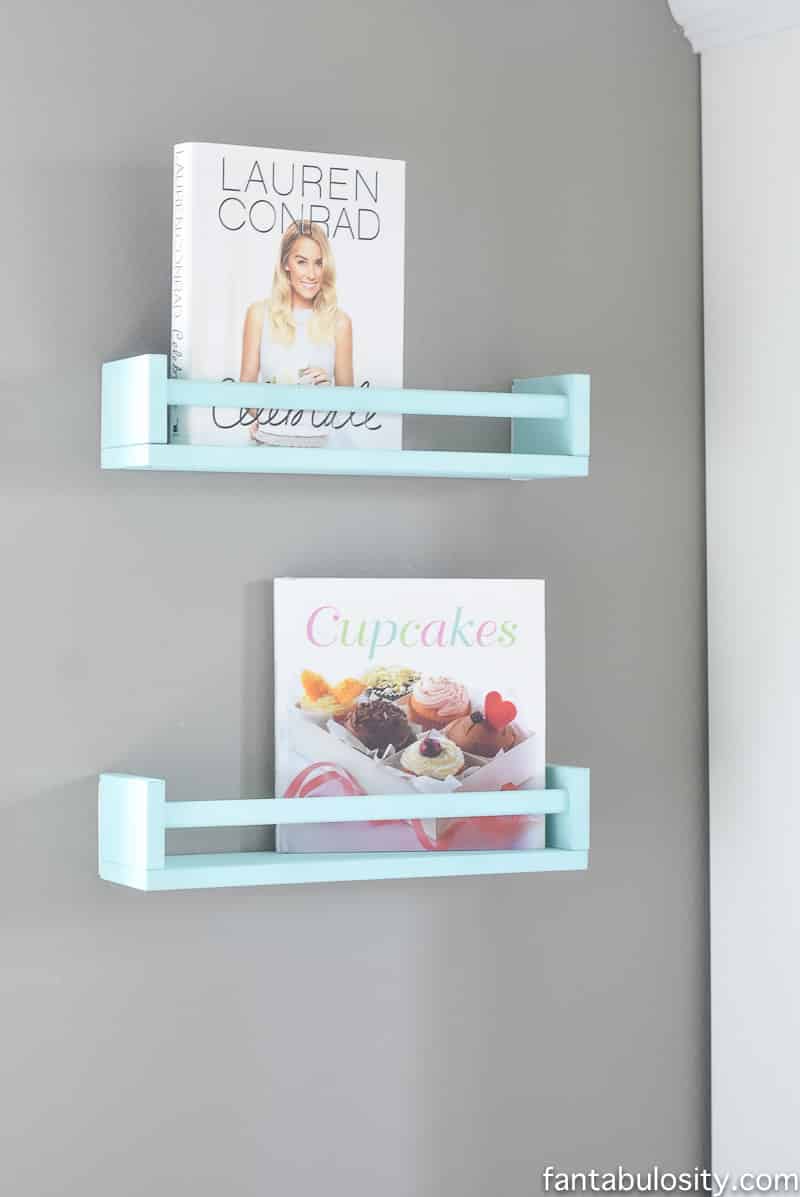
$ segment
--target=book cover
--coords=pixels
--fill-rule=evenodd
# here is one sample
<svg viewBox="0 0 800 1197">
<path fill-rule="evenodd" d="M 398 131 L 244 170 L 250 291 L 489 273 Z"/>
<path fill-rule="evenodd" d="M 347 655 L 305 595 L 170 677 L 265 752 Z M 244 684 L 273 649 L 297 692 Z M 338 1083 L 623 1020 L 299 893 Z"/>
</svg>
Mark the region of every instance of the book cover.
<svg viewBox="0 0 800 1197">
<path fill-rule="evenodd" d="M 403 387 L 405 163 L 392 160 L 189 142 L 174 148 L 173 243 L 170 372 L 172 378 L 294 384 L 300 387 L 297 407 L 289 411 L 272 407 L 267 396 L 240 408 L 171 407 L 169 420 L 170 440 L 177 443 L 391 449 L 402 446 L 402 417 L 369 412 L 369 387 Z M 365 390 L 362 411 L 316 411 L 312 402 L 315 387 L 356 386 Z"/>
<path fill-rule="evenodd" d="M 274 589 L 276 796 L 290 798 L 377 795 L 543 788 L 545 778 L 545 639 L 544 582 L 536 580 L 317 579 L 276 579 Z M 277 850 L 311 852 L 544 848 L 545 816 L 488 817 L 285 826 L 277 828 Z"/>
</svg>

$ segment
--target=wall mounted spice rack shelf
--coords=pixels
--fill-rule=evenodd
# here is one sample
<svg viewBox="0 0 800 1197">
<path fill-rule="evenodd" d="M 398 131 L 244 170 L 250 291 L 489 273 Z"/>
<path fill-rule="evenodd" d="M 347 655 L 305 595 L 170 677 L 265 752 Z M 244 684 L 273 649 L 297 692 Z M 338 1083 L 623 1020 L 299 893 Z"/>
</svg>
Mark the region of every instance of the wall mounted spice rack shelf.
<svg viewBox="0 0 800 1197">
<path fill-rule="evenodd" d="M 588 867 L 590 770 L 575 767 L 547 766 L 546 790 L 364 797 L 198 801 L 167 801 L 164 780 L 109 772 L 99 777 L 99 874 L 105 880 L 145 891 L 336 881 L 583 870 Z M 450 817 L 497 817 L 528 814 L 546 814 L 546 847 L 540 850 L 440 851 L 321 854 L 261 852 L 194 854 L 166 854 L 166 830 L 173 829 Z"/>
<path fill-rule="evenodd" d="M 512 424 L 511 451 L 506 453 L 411 450 L 330 449 L 269 447 L 254 444 L 234 447 L 168 443 L 168 409 L 177 405 L 235 409 L 265 408 L 265 384 L 193 381 L 168 379 L 165 355 L 145 355 L 104 364 L 102 374 L 101 466 L 105 469 L 137 469 L 171 471 L 214 471 L 281 474 L 326 474 L 487 478 L 525 480 L 588 475 L 590 376 L 577 374 L 514 381 L 511 393 L 345 388 L 314 388 L 315 411 L 351 410 L 383 413 L 511 418 Z M 296 386 L 269 385 L 269 409 L 297 409 L 298 393 Z"/>
</svg>

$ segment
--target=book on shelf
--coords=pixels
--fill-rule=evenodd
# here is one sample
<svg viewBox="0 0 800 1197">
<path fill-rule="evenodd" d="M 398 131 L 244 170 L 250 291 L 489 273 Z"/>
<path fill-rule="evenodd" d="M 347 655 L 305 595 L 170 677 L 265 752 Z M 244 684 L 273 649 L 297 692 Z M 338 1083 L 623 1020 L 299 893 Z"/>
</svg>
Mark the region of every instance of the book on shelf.
<svg viewBox="0 0 800 1197">
<path fill-rule="evenodd" d="M 543 788 L 545 780 L 545 641 L 544 582 L 536 580 L 308 579 L 276 579 L 274 587 L 276 794 L 288 798 L 379 795 L 431 795 Z M 279 826 L 276 848 L 289 852 L 467 850 L 545 847 L 545 819 L 543 815 L 497 816 Z"/>
<path fill-rule="evenodd" d="M 290 410 L 272 404 L 267 390 L 232 407 L 172 406 L 169 415 L 169 436 L 173 443 L 298 447 L 394 449 L 402 445 L 402 417 L 369 411 L 369 387 L 401 388 L 403 377 L 405 163 L 393 160 L 203 143 L 183 143 L 174 148 L 171 333 L 169 361 L 171 378 L 298 385 L 298 403 Z M 358 387 L 364 391 L 364 409 L 332 412 L 314 409 L 314 393 L 330 397 L 329 387 Z"/>
</svg>

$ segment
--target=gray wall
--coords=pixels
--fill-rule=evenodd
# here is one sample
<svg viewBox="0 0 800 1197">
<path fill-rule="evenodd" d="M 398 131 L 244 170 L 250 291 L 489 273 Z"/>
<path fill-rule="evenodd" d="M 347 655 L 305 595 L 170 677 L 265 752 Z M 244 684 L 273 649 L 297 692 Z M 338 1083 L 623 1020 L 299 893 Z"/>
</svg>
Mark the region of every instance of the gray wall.
<svg viewBox="0 0 800 1197">
<path fill-rule="evenodd" d="M 17 1197 L 203 1197 L 273 1193 L 467 1197 L 538 1192 L 542 1167 L 690 1167 L 705 1159 L 707 1065 L 701 354 L 697 65 L 661 0 L 534 0 L 493 9 L 454 0 L 399 5 L 211 3 L 38 3 L 8 12 L 2 53 L 5 282 L 0 300 L 3 403 L 0 524 L 3 571 L 0 845 L 4 1098 L 0 1127 L 1 1190 Z M 549 760 L 592 765 L 594 849 L 589 873 L 143 895 L 96 878 L 96 772 L 108 768 L 166 776 L 171 797 L 255 796 L 270 792 L 270 579 L 282 574 L 394 575 L 541 577 L 548 579 Z M 590 480 L 530 484 L 99 473 L 99 370 L 102 359 L 168 348 L 171 144 L 189 138 L 392 156 L 408 160 L 407 384 L 499 390 L 515 375 L 586 370 L 593 374 L 593 454 Z"/>
</svg>

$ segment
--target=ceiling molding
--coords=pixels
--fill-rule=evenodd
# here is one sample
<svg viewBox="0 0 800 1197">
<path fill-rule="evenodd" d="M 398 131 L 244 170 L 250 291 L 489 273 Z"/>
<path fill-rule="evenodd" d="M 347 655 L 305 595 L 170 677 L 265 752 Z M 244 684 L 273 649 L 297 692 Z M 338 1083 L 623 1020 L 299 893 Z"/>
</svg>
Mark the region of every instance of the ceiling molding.
<svg viewBox="0 0 800 1197">
<path fill-rule="evenodd" d="M 672 13 L 696 52 L 734 44 L 749 39 L 800 27 L 800 0 L 668 0 Z"/>
</svg>

